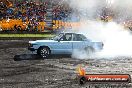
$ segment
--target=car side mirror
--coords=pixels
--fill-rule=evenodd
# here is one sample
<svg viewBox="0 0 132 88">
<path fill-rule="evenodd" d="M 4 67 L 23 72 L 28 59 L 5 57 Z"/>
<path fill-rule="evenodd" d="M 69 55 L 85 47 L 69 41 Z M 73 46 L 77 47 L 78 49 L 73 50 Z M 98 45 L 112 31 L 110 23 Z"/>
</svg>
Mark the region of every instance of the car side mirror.
<svg viewBox="0 0 132 88">
<path fill-rule="evenodd" d="M 58 42 L 60 42 L 60 39 L 57 39 Z"/>
<path fill-rule="evenodd" d="M 57 41 L 60 42 L 59 38 Z"/>
<path fill-rule="evenodd" d="M 57 40 L 58 42 L 63 41 L 63 38 Z"/>
</svg>

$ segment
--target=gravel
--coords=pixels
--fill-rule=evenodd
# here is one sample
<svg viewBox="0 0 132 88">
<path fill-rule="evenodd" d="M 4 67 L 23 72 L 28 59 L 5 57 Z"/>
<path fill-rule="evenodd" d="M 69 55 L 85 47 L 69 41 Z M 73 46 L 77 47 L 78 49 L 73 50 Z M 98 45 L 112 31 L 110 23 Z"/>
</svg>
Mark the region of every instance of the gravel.
<svg viewBox="0 0 132 88">
<path fill-rule="evenodd" d="M 40 58 L 36 55 L 32 55 L 27 49 L 27 45 L 28 41 L 6 40 L 0 40 L 0 70 L 0 88 L 132 88 L 131 83 L 129 84 L 91 84 L 87 83 L 84 85 L 79 85 L 76 78 L 77 78 L 78 73 L 77 72 L 77 66 L 81 64 L 85 69 L 88 75 L 89 74 L 115 74 L 128 74 L 132 75 L 132 58 L 128 57 L 118 57 L 110 59 L 104 59 L 106 58 L 100 59 L 87 59 L 83 60 L 72 58 L 69 56 L 59 55 L 61 56 L 53 56 L 49 59 L 42 59 Z"/>
</svg>

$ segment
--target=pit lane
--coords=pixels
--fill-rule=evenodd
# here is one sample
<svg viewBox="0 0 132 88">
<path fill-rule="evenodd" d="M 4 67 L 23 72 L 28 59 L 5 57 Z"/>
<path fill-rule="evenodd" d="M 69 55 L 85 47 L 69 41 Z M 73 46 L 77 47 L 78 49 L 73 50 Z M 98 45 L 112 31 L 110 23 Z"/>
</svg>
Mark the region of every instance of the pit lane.
<svg viewBox="0 0 132 88">
<path fill-rule="evenodd" d="M 0 40 L 0 84 L 0 88 L 81 88 L 88 87 L 88 85 L 87 84 L 82 86 L 78 84 L 76 80 L 77 72 L 76 70 L 79 64 L 82 64 L 82 66 L 85 66 L 88 73 L 92 74 L 93 73 L 105 74 L 110 73 L 117 73 L 115 74 L 121 73 L 128 74 L 132 75 L 132 58 L 128 57 L 122 57 L 107 59 L 104 58 L 100 59 L 94 59 L 96 58 L 90 59 L 85 59 L 87 60 L 72 58 L 69 56 L 63 56 L 65 55 L 57 56 L 53 56 L 49 59 L 46 59 L 44 60 L 40 58 L 36 55 L 32 55 L 27 49 L 28 44 L 28 40 Z M 99 85 L 93 85 L 92 83 L 90 88 L 94 88 Z M 127 88 L 132 88 L 128 86 Z"/>
</svg>

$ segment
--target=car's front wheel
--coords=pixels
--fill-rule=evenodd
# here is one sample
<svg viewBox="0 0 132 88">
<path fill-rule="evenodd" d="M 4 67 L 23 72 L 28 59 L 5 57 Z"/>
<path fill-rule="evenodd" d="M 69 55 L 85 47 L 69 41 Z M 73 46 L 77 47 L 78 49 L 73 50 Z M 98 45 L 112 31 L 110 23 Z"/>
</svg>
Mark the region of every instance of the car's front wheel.
<svg viewBox="0 0 132 88">
<path fill-rule="evenodd" d="M 38 55 L 43 58 L 48 58 L 50 55 L 50 49 L 47 47 L 40 47 L 37 52 Z"/>
</svg>

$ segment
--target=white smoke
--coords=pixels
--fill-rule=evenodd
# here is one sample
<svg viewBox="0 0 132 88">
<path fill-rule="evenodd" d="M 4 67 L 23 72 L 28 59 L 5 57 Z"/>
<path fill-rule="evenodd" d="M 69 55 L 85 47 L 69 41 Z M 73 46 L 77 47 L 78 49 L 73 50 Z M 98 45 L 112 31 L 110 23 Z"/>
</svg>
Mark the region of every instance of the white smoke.
<svg viewBox="0 0 132 88">
<path fill-rule="evenodd" d="M 132 10 L 132 1 L 130 0 L 68 0 L 68 2 L 73 9 L 79 11 L 81 15 L 82 18 L 86 18 L 84 17 L 87 11 L 87 14 L 88 12 L 87 16 L 90 19 L 93 17 L 100 15 L 103 10 L 106 9 L 112 11 L 113 14 L 114 12 L 113 16 L 114 14 L 114 20 L 118 21 L 122 21 L 127 20 L 130 18 L 132 18 L 132 12 L 131 14 Z"/>
<path fill-rule="evenodd" d="M 128 19 L 130 20 L 132 16 L 132 4 L 131 0 L 124 0 L 126 1 L 120 0 L 70 0 L 70 5 L 73 9 L 77 10 L 80 14 L 79 14 L 82 20 L 81 23 L 82 23 L 80 27 L 77 29 L 76 29 L 80 34 L 80 32 L 83 33 L 89 38 L 93 40 L 99 41 L 103 41 L 104 45 L 104 49 L 100 52 L 96 53 L 93 55 L 91 56 L 100 57 L 109 57 L 126 56 L 132 56 L 132 36 L 128 30 L 123 27 L 123 25 L 118 24 L 117 21 L 123 21 Z M 105 22 L 97 21 L 98 16 L 100 16 L 104 8 L 108 8 L 111 9 L 114 14 L 114 18 L 112 22 Z M 73 57 L 80 58 L 89 58 L 89 56 L 82 51 L 83 52 L 78 51 L 76 51 L 75 53 L 74 51 Z M 78 53 L 80 52 L 80 54 Z"/>
</svg>

